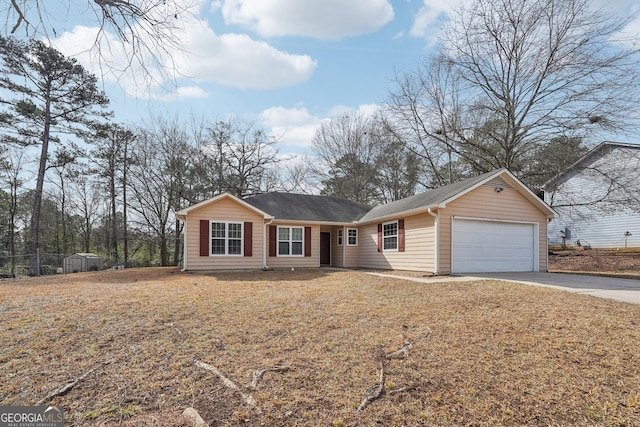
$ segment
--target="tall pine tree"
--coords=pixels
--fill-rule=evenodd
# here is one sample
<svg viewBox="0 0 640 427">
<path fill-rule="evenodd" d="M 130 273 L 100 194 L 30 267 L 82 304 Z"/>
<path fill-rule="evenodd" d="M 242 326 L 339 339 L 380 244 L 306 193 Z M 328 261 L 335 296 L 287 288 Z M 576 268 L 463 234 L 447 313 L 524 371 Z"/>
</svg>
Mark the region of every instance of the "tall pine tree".
<svg viewBox="0 0 640 427">
<path fill-rule="evenodd" d="M 82 138 L 87 131 L 87 126 L 95 120 L 110 115 L 104 110 L 110 102 L 104 92 L 98 89 L 96 77 L 88 72 L 74 59 L 66 57 L 53 48 L 38 40 L 34 40 L 27 42 L 11 38 L 0 37 L 0 89 L 4 90 L 0 103 L 0 120 L 4 126 L 2 140 L 6 143 L 40 147 L 39 162 L 30 227 L 31 240 L 29 245 L 31 254 L 30 274 L 39 275 L 36 253 L 39 245 L 40 218 L 43 188 L 51 144 L 61 143 L 61 135 L 73 135 Z"/>
</svg>

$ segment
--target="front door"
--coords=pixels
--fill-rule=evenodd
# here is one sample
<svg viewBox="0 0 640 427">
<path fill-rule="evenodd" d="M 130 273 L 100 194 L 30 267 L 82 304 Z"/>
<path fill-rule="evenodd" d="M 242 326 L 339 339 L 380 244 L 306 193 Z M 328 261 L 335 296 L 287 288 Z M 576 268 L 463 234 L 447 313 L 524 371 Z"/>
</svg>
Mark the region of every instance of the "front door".
<svg viewBox="0 0 640 427">
<path fill-rule="evenodd" d="M 331 255 L 330 251 L 331 243 L 331 234 L 328 232 L 320 232 L 320 265 L 331 265 Z"/>
</svg>

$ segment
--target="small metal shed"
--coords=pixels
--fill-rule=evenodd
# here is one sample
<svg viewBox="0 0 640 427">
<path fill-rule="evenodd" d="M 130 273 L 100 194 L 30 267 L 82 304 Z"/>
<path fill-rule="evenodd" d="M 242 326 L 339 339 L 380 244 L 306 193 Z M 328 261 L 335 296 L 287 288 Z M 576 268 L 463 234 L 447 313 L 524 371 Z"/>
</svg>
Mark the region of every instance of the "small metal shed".
<svg viewBox="0 0 640 427">
<path fill-rule="evenodd" d="M 64 270 L 64 273 L 69 273 L 93 271 L 101 270 L 103 266 L 103 258 L 92 253 L 76 253 L 64 258 L 63 266 Z"/>
</svg>

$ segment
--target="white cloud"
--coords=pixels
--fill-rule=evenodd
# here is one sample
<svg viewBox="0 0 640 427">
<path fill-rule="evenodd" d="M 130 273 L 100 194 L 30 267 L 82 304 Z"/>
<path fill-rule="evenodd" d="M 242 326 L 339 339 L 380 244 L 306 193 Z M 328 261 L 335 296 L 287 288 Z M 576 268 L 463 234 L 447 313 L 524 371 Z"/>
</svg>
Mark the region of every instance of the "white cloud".
<svg viewBox="0 0 640 427">
<path fill-rule="evenodd" d="M 198 31 L 192 30 L 186 49 L 194 53 L 185 56 L 184 74 L 190 76 L 199 81 L 210 81 L 230 86 L 253 89 L 270 89 L 299 84 L 309 79 L 313 74 L 317 66 L 317 62 L 307 55 L 295 55 L 276 49 L 264 42 L 256 41 L 243 34 L 224 34 L 217 37 L 209 28 L 202 28 Z"/>
<path fill-rule="evenodd" d="M 252 30 L 264 37 L 285 36 L 304 36 L 324 40 L 338 40 L 347 37 L 375 32 L 394 18 L 393 8 L 388 0 L 326 0 L 322 1 L 312 0 L 225 0 L 221 9 L 226 23 L 239 25 Z"/>
<path fill-rule="evenodd" d="M 136 62 L 130 46 L 122 43 L 116 36 L 106 33 L 98 40 L 98 27 L 76 26 L 53 41 L 53 45 L 65 55 L 75 57 L 87 69 L 106 80 L 119 84 L 129 96 L 140 98 L 171 99 L 190 97 L 202 98 L 205 91 L 192 85 L 181 88 L 176 84 L 185 79 L 192 79 L 197 82 L 212 82 L 224 85 L 252 89 L 271 89 L 299 84 L 309 79 L 315 71 L 317 64 L 310 56 L 291 54 L 277 49 L 263 42 L 254 40 L 244 34 L 215 34 L 205 21 L 192 16 L 183 18 L 183 33 L 175 35 L 179 44 L 170 50 L 167 55 L 156 57 L 165 68 L 175 72 L 175 81 L 161 71 L 159 66 L 150 61 L 143 65 Z M 167 96 L 166 87 L 177 86 L 177 96 Z"/>
<path fill-rule="evenodd" d="M 345 106 L 333 106 L 326 117 L 321 117 L 311 114 L 305 107 L 299 106 L 292 108 L 287 108 L 280 106 L 272 107 L 263 111 L 260 115 L 261 123 L 266 129 L 270 129 L 270 134 L 280 138 L 279 144 L 299 148 L 310 148 L 316 131 L 323 121 L 327 121 L 345 114 L 351 114 L 356 113 L 366 117 L 372 117 L 381 107 L 376 104 L 363 104 L 356 108 Z"/>
<path fill-rule="evenodd" d="M 413 24 L 409 32 L 410 36 L 422 38 L 432 41 L 434 41 L 440 29 L 440 23 L 442 19 L 450 15 L 461 5 L 466 1 L 464 0 L 423 0 L 423 5 L 415 16 Z"/>
<path fill-rule="evenodd" d="M 276 106 L 263 111 L 260 116 L 263 126 L 271 130 L 270 134 L 280 138 L 279 144 L 303 148 L 311 147 L 313 137 L 320 122 L 319 118 L 310 114 L 306 108 L 302 107 L 287 108 L 279 106 Z"/>
<path fill-rule="evenodd" d="M 167 101 L 171 101 L 183 99 L 204 99 L 209 97 L 209 94 L 201 88 L 197 86 L 180 86 L 170 93 L 166 95 L 163 99 Z"/>
</svg>

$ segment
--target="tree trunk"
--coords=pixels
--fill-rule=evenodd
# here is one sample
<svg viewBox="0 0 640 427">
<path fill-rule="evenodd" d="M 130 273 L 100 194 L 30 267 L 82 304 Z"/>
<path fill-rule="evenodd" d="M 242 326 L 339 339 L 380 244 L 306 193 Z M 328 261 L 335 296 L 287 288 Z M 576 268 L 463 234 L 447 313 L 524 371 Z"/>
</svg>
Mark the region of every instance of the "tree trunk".
<svg viewBox="0 0 640 427">
<path fill-rule="evenodd" d="M 17 182 L 12 191 L 11 197 L 10 216 L 10 227 L 9 244 L 10 258 L 11 274 L 15 274 L 16 260 L 15 237 L 15 219 L 17 212 Z"/>
<path fill-rule="evenodd" d="M 111 253 L 114 263 L 117 263 L 118 257 L 118 247 L 117 234 L 117 212 L 116 195 L 115 172 L 115 167 L 113 167 L 110 176 L 109 188 L 111 201 L 111 213 L 112 219 L 111 223 L 110 238 L 112 249 Z"/>
<path fill-rule="evenodd" d="M 39 248 L 39 230 L 42 199 L 44 181 L 48 156 L 49 137 L 51 117 L 50 106 L 50 102 L 48 99 L 45 105 L 45 123 L 42 138 L 42 145 L 33 204 L 32 214 L 30 224 L 31 239 L 30 244 L 30 263 L 29 274 L 38 276 L 40 275 L 39 266 L 39 258 L 37 253 Z"/>
<path fill-rule="evenodd" d="M 163 233 L 160 237 L 160 248 L 161 266 L 164 267 L 168 265 L 168 247 L 166 235 Z"/>
<path fill-rule="evenodd" d="M 128 260 L 129 256 L 128 251 L 128 241 L 127 218 L 127 177 L 128 161 L 127 154 L 128 142 L 125 138 L 124 144 L 123 169 L 122 185 L 123 199 L 123 252 L 124 266 L 128 268 Z"/>
</svg>

